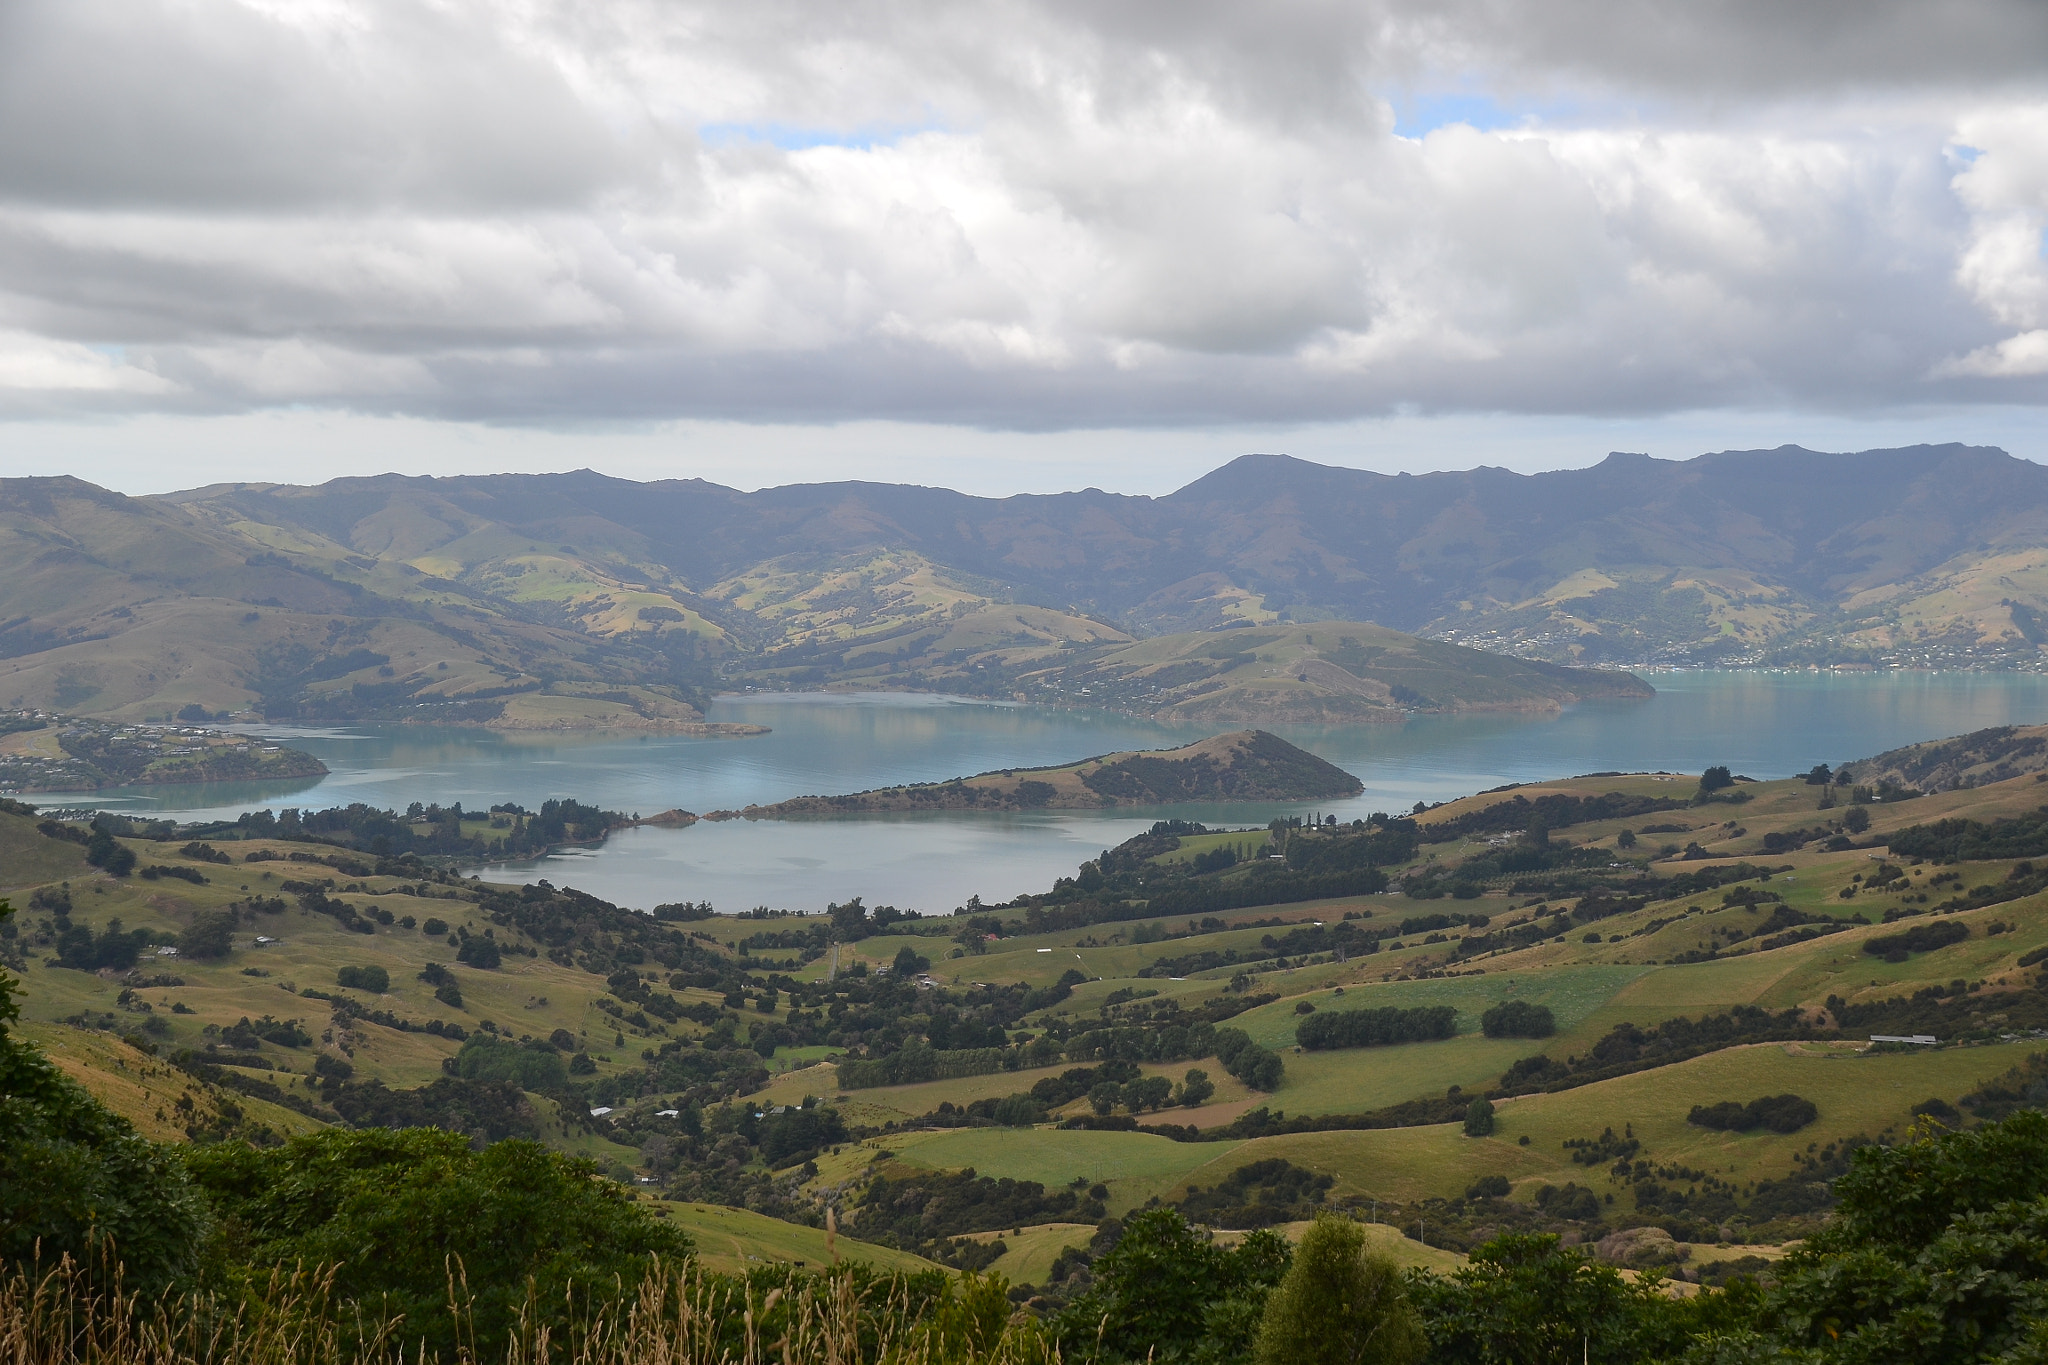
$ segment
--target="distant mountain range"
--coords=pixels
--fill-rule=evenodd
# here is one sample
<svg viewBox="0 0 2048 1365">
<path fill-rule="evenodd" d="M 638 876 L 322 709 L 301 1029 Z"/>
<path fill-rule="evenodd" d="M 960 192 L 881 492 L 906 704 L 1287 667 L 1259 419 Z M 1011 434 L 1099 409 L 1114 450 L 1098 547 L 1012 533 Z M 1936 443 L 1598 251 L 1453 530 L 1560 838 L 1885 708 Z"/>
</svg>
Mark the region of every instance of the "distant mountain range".
<svg viewBox="0 0 2048 1365">
<path fill-rule="evenodd" d="M 592 474 L 344 479 L 319 486 L 225 485 L 134 499 L 67 477 L 0 481 L 0 703 L 133 717 L 191 706 L 295 717 L 399 716 L 541 728 L 615 721 L 691 725 L 707 689 L 725 686 L 885 685 L 1026 698 L 1080 697 L 1133 709 L 1232 723 L 1485 706 L 1553 706 L 1578 696 L 1647 690 L 1622 675 L 1528 668 L 1444 650 L 1457 643 L 1544 664 L 1710 662 L 1995 664 L 2037 660 L 2048 606 L 2048 469 L 1988 448 L 1943 445 L 1836 455 L 1786 447 L 1667 461 L 1617 453 L 1593 468 L 1525 476 L 1497 469 L 1395 477 L 1248 455 L 1161 499 L 1084 492 L 993 499 L 896 484 L 836 483 L 741 492 L 696 480 L 639 483 Z"/>
</svg>

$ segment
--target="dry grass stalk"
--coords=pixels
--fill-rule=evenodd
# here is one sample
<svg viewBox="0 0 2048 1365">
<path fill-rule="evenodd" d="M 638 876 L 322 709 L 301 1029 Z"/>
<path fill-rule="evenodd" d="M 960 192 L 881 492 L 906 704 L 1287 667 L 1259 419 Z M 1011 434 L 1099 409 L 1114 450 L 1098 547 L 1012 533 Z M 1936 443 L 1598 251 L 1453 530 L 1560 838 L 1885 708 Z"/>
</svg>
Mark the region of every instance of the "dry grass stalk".
<svg viewBox="0 0 2048 1365">
<path fill-rule="evenodd" d="M 458 1324 L 456 1365 L 1059 1365 L 1059 1353 L 1032 1319 L 1008 1317 L 1000 1282 L 969 1279 L 920 1315 L 902 1281 L 891 1282 L 881 1302 L 865 1302 L 851 1274 L 839 1270 L 762 1288 L 741 1278 L 707 1273 L 692 1260 L 673 1271 L 657 1265 L 634 1293 L 563 1329 L 530 1294 L 503 1352 L 488 1359 L 478 1351 L 467 1312 L 468 1288 L 459 1265 L 450 1267 L 450 1307 Z M 275 1271 L 261 1289 L 235 1301 L 202 1293 L 152 1298 L 97 1285 L 68 1259 L 53 1267 L 0 1267 L 0 1365 L 439 1365 L 418 1346 L 409 1358 L 403 1321 L 335 1297 L 332 1267 Z"/>
</svg>

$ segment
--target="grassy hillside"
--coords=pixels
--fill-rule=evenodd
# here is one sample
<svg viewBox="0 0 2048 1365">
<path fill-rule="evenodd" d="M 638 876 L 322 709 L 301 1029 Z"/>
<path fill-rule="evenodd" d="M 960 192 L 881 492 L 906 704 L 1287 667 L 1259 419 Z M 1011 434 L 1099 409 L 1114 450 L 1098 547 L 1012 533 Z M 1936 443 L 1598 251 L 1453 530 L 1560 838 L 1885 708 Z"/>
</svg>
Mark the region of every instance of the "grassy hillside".
<svg viewBox="0 0 2048 1365">
<path fill-rule="evenodd" d="M 317 490 L 273 486 L 212 488 L 155 500 L 123 498 L 72 478 L 0 483 L 0 621 L 0 703 L 121 719 L 166 718 L 189 707 L 286 719 L 377 718 L 538 730 L 605 726 L 697 730 L 706 688 L 734 679 L 769 686 L 917 687 L 990 696 L 1068 697 L 1216 723 L 1285 702 L 1270 718 L 1473 705 L 1542 705 L 1631 686 L 1605 677 L 1584 680 L 1361 626 L 1349 649 L 1401 656 L 1372 668 L 1331 642 L 1319 653 L 1275 636 L 1248 673 L 1238 657 L 1253 641 L 1239 640 L 1205 666 L 1206 636 L 1179 637 L 1127 656 L 1135 637 L 1096 612 L 1052 606 L 1010 583 L 901 547 L 872 525 L 839 551 L 786 553 L 768 538 L 709 578 L 680 547 L 564 500 L 461 499 L 433 480 L 346 481 Z"/>
<path fill-rule="evenodd" d="M 932 489 L 839 483 L 742 493 L 688 480 L 641 484 L 589 474 L 223 486 L 131 500 L 70 478 L 0 484 L 0 702 L 120 718 L 253 708 L 270 717 L 415 719 L 521 728 L 699 725 L 704 698 L 719 687 L 894 687 L 1110 706 L 1215 726 L 1388 718 L 1415 711 L 1550 708 L 1579 697 L 1639 694 L 1626 676 L 1555 671 L 1555 665 L 1708 662 L 1977 667 L 2034 664 L 2048 640 L 2048 475 L 1992 449 L 1946 446 L 1840 455 L 1794 450 L 1728 452 L 1683 462 L 1617 455 L 1595 468 L 1523 477 L 1494 469 L 1393 478 L 1272 457 L 1245 457 L 1162 499 L 1098 494 L 984 500 Z"/>
<path fill-rule="evenodd" d="M 1582 699 L 1649 696 L 1650 687 L 1627 673 L 1563 668 L 1453 646 L 1360 622 L 1320 621 L 1310 625 L 1267 624 L 1256 628 L 1174 635 L 1092 651 L 1087 658 L 1023 680 L 1028 685 L 1099 704 L 1148 711 L 1161 717 L 1211 723 L 1393 721 L 1408 713 L 1487 710 L 1552 711 Z"/>
<path fill-rule="evenodd" d="M 594 570 L 554 547 L 479 526 L 452 542 L 478 559 L 473 583 L 445 577 L 453 558 L 364 552 L 308 527 L 267 523 L 220 498 L 130 499 L 69 477 L 0 482 L 0 704 L 126 720 L 168 719 L 188 706 L 281 719 L 364 716 L 545 728 L 626 722 L 671 728 L 701 723 L 688 678 L 693 660 L 718 649 L 722 636 L 669 597 Z M 433 541 L 388 523 L 366 537 L 388 549 Z M 455 530 L 427 509 L 412 508 L 388 520 Z"/>
<path fill-rule="evenodd" d="M 786 1262 L 814 1268 L 830 1264 L 833 1259 L 862 1262 L 891 1270 L 917 1271 L 933 1268 L 933 1263 L 911 1254 L 841 1235 L 829 1240 L 825 1229 L 796 1224 L 746 1210 L 714 1205 L 657 1201 L 654 1207 L 694 1239 L 697 1257 L 710 1269 L 729 1273 L 766 1262 Z"/>
<path fill-rule="evenodd" d="M 934 685 L 969 686 L 1060 645 L 1268 624 L 1363 621 L 1551 661 L 1860 660 L 1978 664 L 2038 658 L 2048 527 L 2048 476 L 1996 450 L 1950 445 L 1833 455 L 1787 447 L 1671 461 L 1620 454 L 1593 468 L 1523 476 L 1495 469 L 1390 477 L 1274 456 L 1245 456 L 1162 499 L 1087 493 L 978 499 L 936 489 L 848 483 L 741 492 L 692 481 L 637 484 L 590 475 L 344 480 L 317 488 L 239 486 L 175 495 L 178 504 L 220 526 L 251 526 L 282 545 L 314 540 L 366 558 L 404 560 L 475 592 L 510 596 L 607 629 L 648 627 L 633 598 L 642 592 L 710 645 L 745 640 L 777 674 L 925 676 Z M 1030 608 L 1025 622 L 1005 614 L 941 640 L 985 606 Z"/>
</svg>

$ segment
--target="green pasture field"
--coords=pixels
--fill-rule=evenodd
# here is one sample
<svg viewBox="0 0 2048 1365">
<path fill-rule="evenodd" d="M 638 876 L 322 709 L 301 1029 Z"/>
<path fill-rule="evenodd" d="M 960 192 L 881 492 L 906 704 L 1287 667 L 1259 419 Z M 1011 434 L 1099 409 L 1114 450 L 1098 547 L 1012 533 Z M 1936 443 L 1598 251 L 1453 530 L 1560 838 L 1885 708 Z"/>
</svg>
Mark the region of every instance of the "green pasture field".
<svg viewBox="0 0 2048 1365">
<path fill-rule="evenodd" d="M 1496 1134 L 1484 1139 L 1467 1138 L 1457 1124 L 1374 1132 L 1291 1135 L 1243 1144 L 1241 1160 L 1280 1155 L 1339 1177 L 1339 1189 L 1398 1198 L 1453 1197 L 1481 1174 L 1504 1174 L 1529 1198 L 1540 1184 L 1574 1181 L 1606 1193 L 1618 1190 L 1601 1167 L 1574 1165 L 1562 1144 L 1569 1138 L 1597 1138 L 1604 1128 L 1632 1129 L 1650 1159 L 1700 1167 L 1737 1183 L 1790 1174 L 1793 1154 L 1833 1139 L 1903 1132 L 1913 1104 L 1934 1096 L 1950 1101 L 2022 1060 L 2029 1048 L 2014 1045 L 1959 1049 L 1935 1053 L 1858 1055 L 1845 1050 L 1760 1045 L 1718 1052 L 1683 1063 L 1555 1094 L 1527 1096 L 1496 1104 Z M 1748 1100 L 1789 1091 L 1814 1101 L 1821 1116 L 1795 1134 L 1735 1134 L 1694 1127 L 1685 1121 L 1693 1106 L 1727 1099 Z"/>
<path fill-rule="evenodd" d="M 1179 1143 L 1155 1135 L 1113 1131 L 982 1128 L 904 1134 L 876 1140 L 905 1164 L 937 1170 L 975 1169 L 979 1174 L 1035 1181 L 1056 1190 L 1078 1179 L 1110 1185 L 1112 1212 L 1121 1212 L 1144 1202 L 1145 1194 L 1130 1197 L 1131 1189 L 1151 1190 L 1161 1181 L 1183 1179 L 1214 1165 L 1218 1178 L 1240 1162 L 1221 1165 L 1242 1143 Z"/>
<path fill-rule="evenodd" d="M 625 1030 L 593 1006 L 602 989 L 588 974 L 536 957 L 506 954 L 498 971 L 479 971 L 458 963 L 446 940 L 394 926 L 368 936 L 349 932 L 331 918 L 301 910 L 287 898 L 287 909 L 254 917 L 235 932 L 233 953 L 217 961 L 156 957 L 147 950 L 137 966 L 147 984 L 136 989 L 132 1027 L 152 1019 L 159 1048 L 204 1047 L 206 1026 L 227 1027 L 245 1016 L 302 1020 L 317 1040 L 330 1012 L 325 1002 L 297 996 L 298 989 L 317 988 L 421 1023 L 440 1017 L 473 1032 L 490 1019 L 506 1037 L 543 1036 L 565 1028 L 599 1061 L 600 1070 L 615 1069 L 660 1035 L 696 1032 L 689 1024 Z M 188 930 L 196 914 L 254 896 L 278 896 L 278 881 L 315 873 L 290 863 L 222 865 L 185 859 L 174 845 L 129 841 L 143 865 L 191 866 L 209 879 L 205 886 L 174 879 L 113 878 L 88 867 L 69 876 L 74 918 L 100 929 L 111 919 L 170 938 Z M 441 1074 L 441 1061 L 458 1050 L 452 1039 L 370 1026 L 359 1031 L 351 1062 L 395 1087 L 425 1084 Z M 46 966 L 38 953 L 25 964 L 24 1015 L 49 1023 L 90 1011 L 115 1011 L 120 984 L 95 974 Z M 336 894 L 359 908 L 375 905 L 421 921 L 434 916 L 479 933 L 486 926 L 470 902 L 399 894 L 397 878 L 357 878 L 368 890 Z M 453 971 L 465 1001 L 459 1010 L 440 1003 L 417 974 L 431 961 Z M 391 980 L 382 995 L 340 987 L 335 976 L 342 966 L 383 966 Z M 308 1071 L 316 1049 L 263 1044 L 255 1054 L 290 1073 Z M 42 916 L 15 894 L 17 928 Z M 5 817 L 0 829 L 28 828 L 28 822 Z M 76 848 L 30 834 L 49 847 Z"/>
<path fill-rule="evenodd" d="M 1457 1023 L 1459 1034 L 1479 1034 L 1484 1010 L 1505 1000 L 1519 999 L 1551 1008 L 1562 1031 L 1568 1031 L 1648 969 L 1589 964 L 1564 967 L 1540 974 L 1491 973 L 1481 976 L 1361 984 L 1347 987 L 1341 998 L 1321 989 L 1292 995 L 1239 1016 L 1230 1022 L 1268 1047 L 1293 1046 L 1296 1027 L 1306 1016 L 1295 1013 L 1297 1004 L 1307 1000 L 1323 1013 L 1383 1007 L 1410 1008 L 1450 1004 L 1459 1011 Z"/>
<path fill-rule="evenodd" d="M 1179 848 L 1155 856 L 1151 861 L 1162 864 L 1171 864 L 1191 861 L 1196 855 L 1209 852 L 1220 847 L 1233 847 L 1239 850 L 1241 858 L 1251 858 L 1268 840 L 1268 831 L 1263 828 L 1213 832 L 1208 834 L 1181 836 Z"/>
<path fill-rule="evenodd" d="M 80 845 L 48 839 L 35 831 L 34 822 L 23 819 L 0 819 L 0 892 L 10 892 L 68 879 L 77 880 L 90 875 L 99 875 L 87 865 L 85 849 Z M 17 909 L 25 907 L 27 896 L 13 896 Z"/>
<path fill-rule="evenodd" d="M 2019 1062 L 2041 1044 L 2014 1044 L 1903 1054 L 1858 1054 L 1846 1048 L 1766 1045 L 1725 1050 L 1691 1061 L 1555 1094 L 1520 1097 L 1498 1103 L 1494 1136 L 1468 1139 L 1458 1125 L 1283 1135 L 1238 1142 L 1184 1143 L 1140 1133 L 995 1128 L 910 1134 L 878 1140 L 904 1163 L 934 1169 L 972 1168 L 982 1175 L 1034 1180 L 1054 1188 L 1080 1177 L 1109 1184 L 1113 1212 L 1179 1194 L 1189 1183 L 1210 1186 L 1241 1165 L 1278 1156 L 1337 1179 L 1335 1194 L 1406 1201 L 1459 1195 L 1479 1175 L 1505 1174 L 1525 1199 L 1541 1184 L 1581 1183 L 1606 1194 L 1621 1190 L 1600 1166 L 1573 1165 L 1564 1141 L 1632 1127 L 1648 1158 L 1706 1169 L 1736 1183 L 1791 1174 L 1793 1154 L 1838 1138 L 1900 1133 L 1911 1121 L 1910 1106 L 1933 1096 L 1951 1101 Z M 1819 1120 L 1794 1134 L 1734 1134 L 1693 1127 L 1685 1121 L 1693 1105 L 1787 1093 L 1803 1094 L 1820 1108 Z"/>
<path fill-rule="evenodd" d="M 653 1207 L 694 1240 L 696 1258 L 709 1270 L 731 1273 L 761 1263 L 791 1262 L 813 1268 L 829 1265 L 835 1252 L 839 1261 L 864 1262 L 887 1270 L 920 1271 L 939 1268 L 933 1263 L 910 1253 L 864 1242 L 840 1233 L 829 1250 L 826 1230 L 787 1222 L 744 1209 L 655 1199 Z"/>
<path fill-rule="evenodd" d="M 1087 1246 L 1097 1231 L 1093 1224 L 1056 1222 L 1025 1226 L 1018 1232 L 1002 1231 L 971 1235 L 971 1240 L 983 1242 L 1002 1241 L 1007 1249 L 988 1269 L 1015 1284 L 1044 1284 L 1061 1250 Z"/>
</svg>

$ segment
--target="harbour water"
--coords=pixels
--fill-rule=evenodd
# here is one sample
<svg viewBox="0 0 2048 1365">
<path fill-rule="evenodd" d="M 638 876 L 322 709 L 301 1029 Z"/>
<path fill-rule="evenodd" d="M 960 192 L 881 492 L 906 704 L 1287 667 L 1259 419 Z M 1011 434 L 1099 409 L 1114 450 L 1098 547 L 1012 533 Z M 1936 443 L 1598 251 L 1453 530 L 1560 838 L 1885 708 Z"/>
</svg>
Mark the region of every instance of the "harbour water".
<svg viewBox="0 0 2048 1365">
<path fill-rule="evenodd" d="M 318 755 L 332 771 L 316 782 L 136 788 L 77 798 L 103 808 L 204 818 L 266 807 L 461 801 L 467 807 L 568 797 L 641 815 L 678 807 L 696 812 L 1077 759 L 1102 752 L 1183 744 L 1202 733 L 1102 712 L 1056 710 L 908 694 L 773 695 L 721 697 L 708 718 L 771 726 L 772 734 L 731 740 L 632 734 L 557 735 L 403 726 L 265 729 Z M 1500 784 L 1596 771 L 1697 770 L 1716 762 L 1761 779 L 1858 758 L 1916 740 L 2048 719 L 2048 677 L 2030 674 L 1898 672 L 1854 675 L 1697 671 L 1647 675 L 1659 694 L 1648 701 L 1584 704 L 1552 716 L 1482 715 L 1413 718 L 1403 725 L 1273 726 L 1274 731 L 1358 775 L 1366 791 L 1352 801 L 1314 803 L 1314 811 L 1344 818 L 1454 797 Z M 552 879 L 631 906 L 704 898 L 727 912 L 762 905 L 812 911 L 849 896 L 926 911 L 948 912 L 974 893 L 990 901 L 1037 889 L 1166 814 L 1214 823 L 1258 823 L 1310 807 L 1266 803 L 1148 810 L 957 814 L 798 822 L 726 822 L 624 831 L 598 847 L 486 872 L 504 880 Z"/>
</svg>

